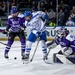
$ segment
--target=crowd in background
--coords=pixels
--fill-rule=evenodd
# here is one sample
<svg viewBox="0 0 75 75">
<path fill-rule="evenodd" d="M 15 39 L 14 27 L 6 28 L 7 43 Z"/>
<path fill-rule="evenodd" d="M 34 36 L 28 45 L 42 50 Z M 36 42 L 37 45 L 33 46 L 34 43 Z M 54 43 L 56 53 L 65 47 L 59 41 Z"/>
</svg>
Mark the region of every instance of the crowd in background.
<svg viewBox="0 0 75 75">
<path fill-rule="evenodd" d="M 29 8 L 32 10 L 30 11 L 35 11 L 40 10 L 45 12 L 49 17 L 48 23 L 47 26 L 52 26 L 56 25 L 56 15 L 57 17 L 56 12 L 56 0 L 0 0 L 0 16 L 8 16 L 5 14 L 8 10 L 8 6 L 9 6 L 9 10 L 14 7 L 18 8 L 16 9 L 25 8 Z M 58 26 L 74 26 L 75 24 L 75 0 L 57 0 L 59 1 L 58 4 Z M 38 2 L 40 1 L 40 3 L 38 6 Z"/>
</svg>

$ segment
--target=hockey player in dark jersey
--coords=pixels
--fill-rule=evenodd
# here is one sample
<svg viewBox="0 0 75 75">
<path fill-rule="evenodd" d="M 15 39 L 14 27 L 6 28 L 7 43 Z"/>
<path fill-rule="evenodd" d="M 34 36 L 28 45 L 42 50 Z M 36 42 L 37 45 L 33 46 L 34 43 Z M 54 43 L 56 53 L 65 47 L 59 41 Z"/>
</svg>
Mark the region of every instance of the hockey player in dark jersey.
<svg viewBox="0 0 75 75">
<path fill-rule="evenodd" d="M 47 43 L 47 47 L 52 48 L 56 47 L 58 45 L 62 46 L 61 47 L 61 51 L 57 52 L 59 53 L 61 53 L 64 54 L 67 58 L 70 54 L 71 55 L 75 53 L 75 36 L 74 36 L 68 32 L 70 31 L 66 29 L 67 28 L 61 27 L 57 32 L 57 36 L 55 38 L 52 42 Z"/>
<path fill-rule="evenodd" d="M 25 42 L 26 38 L 25 40 L 24 30 L 25 26 L 23 25 L 24 21 L 25 20 L 21 17 L 18 17 L 18 13 L 16 8 L 12 8 L 11 11 L 11 16 L 8 16 L 8 20 L 6 29 L 5 29 L 4 33 L 7 32 L 9 32 L 8 41 L 4 54 L 5 59 L 6 58 L 9 58 L 8 53 L 10 49 L 12 44 L 13 44 L 14 40 L 14 39 L 17 35 L 20 39 L 21 45 L 21 50 L 22 60 L 24 57 L 25 48 L 26 40 Z"/>
</svg>

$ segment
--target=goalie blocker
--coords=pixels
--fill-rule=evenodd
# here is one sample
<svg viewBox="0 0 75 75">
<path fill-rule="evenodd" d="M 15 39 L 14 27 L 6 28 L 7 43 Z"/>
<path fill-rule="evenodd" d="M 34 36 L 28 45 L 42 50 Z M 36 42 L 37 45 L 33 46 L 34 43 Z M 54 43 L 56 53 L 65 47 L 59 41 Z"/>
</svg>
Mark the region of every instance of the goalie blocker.
<svg viewBox="0 0 75 75">
<path fill-rule="evenodd" d="M 57 53 L 56 53 L 54 54 L 53 55 L 53 59 L 54 63 L 58 63 L 67 64 L 75 64 L 75 52 L 74 54 L 67 57 L 65 57 L 65 55 Z"/>
</svg>

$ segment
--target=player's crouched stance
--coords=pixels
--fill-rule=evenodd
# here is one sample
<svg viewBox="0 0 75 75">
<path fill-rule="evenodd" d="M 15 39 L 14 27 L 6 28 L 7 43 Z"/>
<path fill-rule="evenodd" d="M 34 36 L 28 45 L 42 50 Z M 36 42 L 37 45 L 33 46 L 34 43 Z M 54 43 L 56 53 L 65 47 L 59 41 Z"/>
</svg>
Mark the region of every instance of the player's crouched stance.
<svg viewBox="0 0 75 75">
<path fill-rule="evenodd" d="M 75 53 L 75 36 L 72 35 L 68 32 L 70 31 L 63 27 L 61 28 L 57 31 L 57 34 L 53 42 L 48 43 L 47 46 L 47 47 L 52 48 L 54 48 L 55 44 L 57 45 L 55 46 L 60 45 L 62 48 L 63 49 L 59 51 L 58 54 L 63 54 L 67 57 Z"/>
<path fill-rule="evenodd" d="M 8 24 L 6 29 L 3 33 L 9 32 L 8 37 L 8 42 L 5 50 L 4 55 L 5 58 L 9 58 L 8 53 L 10 49 L 12 44 L 13 44 L 14 40 L 14 39 L 17 35 L 20 39 L 21 44 L 21 48 L 22 52 L 21 50 L 22 59 L 23 59 L 25 50 L 25 39 L 24 30 L 22 30 L 26 27 L 23 26 L 24 21 L 23 18 L 18 17 L 18 14 L 17 9 L 13 8 L 12 10 L 11 8 L 11 15 L 12 16 L 8 17 Z"/>
<path fill-rule="evenodd" d="M 24 14 L 25 18 L 25 25 L 29 30 L 30 28 L 30 33 L 27 44 L 26 45 L 25 56 L 25 60 L 28 60 L 29 58 L 30 52 L 32 45 L 36 40 L 38 37 L 40 39 L 42 47 L 43 54 L 43 58 L 44 60 L 48 58 L 45 58 L 47 54 L 47 52 L 46 43 L 45 43 L 47 39 L 46 36 L 45 28 L 46 30 L 45 25 L 45 19 L 48 19 L 48 17 L 44 12 L 40 11 L 36 12 L 32 12 L 34 13 L 29 12 L 25 12 Z"/>
</svg>

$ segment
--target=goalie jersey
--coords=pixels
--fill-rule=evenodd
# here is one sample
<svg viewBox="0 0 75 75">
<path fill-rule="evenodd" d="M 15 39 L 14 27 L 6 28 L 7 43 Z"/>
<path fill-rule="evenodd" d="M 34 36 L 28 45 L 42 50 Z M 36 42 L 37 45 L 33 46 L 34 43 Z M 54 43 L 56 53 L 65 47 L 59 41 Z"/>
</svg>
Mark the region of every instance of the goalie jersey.
<svg viewBox="0 0 75 75">
<path fill-rule="evenodd" d="M 65 37 L 61 37 L 63 38 L 57 37 L 55 38 L 55 42 L 58 46 L 60 43 L 61 47 L 68 47 L 72 48 L 73 52 L 75 52 L 75 36 L 74 36 L 70 34 L 69 34 Z"/>
</svg>

